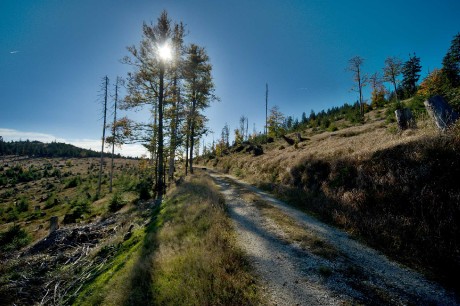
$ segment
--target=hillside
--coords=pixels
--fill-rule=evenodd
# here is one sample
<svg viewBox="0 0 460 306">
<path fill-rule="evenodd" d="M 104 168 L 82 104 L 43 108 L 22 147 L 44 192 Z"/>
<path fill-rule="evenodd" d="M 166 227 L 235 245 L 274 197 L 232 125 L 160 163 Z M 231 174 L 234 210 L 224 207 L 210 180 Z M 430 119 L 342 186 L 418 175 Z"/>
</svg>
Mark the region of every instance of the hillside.
<svg viewBox="0 0 460 306">
<path fill-rule="evenodd" d="M 262 146 L 263 154 L 256 156 L 250 150 L 230 148 L 223 156 L 204 156 L 198 161 L 201 165 L 214 168 L 222 172 L 232 174 L 265 190 L 324 221 L 344 229 L 358 239 L 394 258 L 422 272 L 426 275 L 458 289 L 455 278 L 460 271 L 460 246 L 457 238 L 460 233 L 460 191 L 456 182 L 460 181 L 460 141 L 457 125 L 452 131 L 440 134 L 425 114 L 417 119 L 417 128 L 399 132 L 395 123 L 389 123 L 383 117 L 385 109 L 367 112 L 365 123 L 354 125 L 343 120 L 334 123 L 339 129 L 335 131 L 315 131 L 311 128 L 300 131 L 303 141 L 290 145 L 281 138 Z M 286 135 L 294 140 L 295 135 Z"/>
<path fill-rule="evenodd" d="M 56 142 L 46 143 L 35 141 L 16 141 L 6 142 L 2 140 L 0 135 L 0 156 L 16 155 L 17 156 L 46 157 L 52 158 L 57 157 L 66 157 L 70 158 L 77 157 L 100 157 L 100 152 L 97 151 L 80 148 L 70 144 Z M 104 156 L 108 157 L 111 155 L 105 152 Z M 118 153 L 117 155 L 118 159 L 120 156 Z"/>
</svg>

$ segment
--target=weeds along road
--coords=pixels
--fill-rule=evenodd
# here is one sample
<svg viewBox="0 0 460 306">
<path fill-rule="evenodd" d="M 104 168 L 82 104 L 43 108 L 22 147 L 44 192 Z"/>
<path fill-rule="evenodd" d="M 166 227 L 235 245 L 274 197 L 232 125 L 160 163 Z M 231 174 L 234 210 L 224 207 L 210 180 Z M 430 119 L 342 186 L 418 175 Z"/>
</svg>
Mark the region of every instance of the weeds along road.
<svg viewBox="0 0 460 306">
<path fill-rule="evenodd" d="M 350 238 L 346 233 L 320 222 L 300 211 L 293 208 L 250 185 L 230 176 L 206 170 L 224 194 L 231 218 L 233 219 L 239 244 L 247 254 L 260 281 L 262 293 L 270 304 L 285 305 L 341 305 L 346 304 L 387 305 L 458 305 L 454 294 L 445 290 L 439 285 L 426 280 L 423 276 L 388 259 L 376 251 Z"/>
</svg>

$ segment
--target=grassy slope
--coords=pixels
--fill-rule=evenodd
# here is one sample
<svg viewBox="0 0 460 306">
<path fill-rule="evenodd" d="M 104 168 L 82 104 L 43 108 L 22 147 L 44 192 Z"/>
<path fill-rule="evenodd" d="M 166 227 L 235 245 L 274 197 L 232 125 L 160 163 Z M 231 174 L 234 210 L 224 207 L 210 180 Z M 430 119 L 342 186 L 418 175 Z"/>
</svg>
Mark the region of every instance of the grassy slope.
<svg viewBox="0 0 460 306">
<path fill-rule="evenodd" d="M 65 214 L 71 213 L 75 206 L 85 204 L 87 209 L 82 218 L 74 220 L 88 222 L 107 214 L 109 203 L 113 195 L 108 192 L 110 165 L 110 159 L 105 159 L 102 189 L 99 199 L 95 199 L 99 168 L 99 159 L 91 158 L 35 158 L 16 161 L 4 160 L 0 167 L 0 177 L 5 177 L 8 169 L 20 168 L 27 173 L 33 173 L 36 177 L 27 182 L 11 183 L 0 185 L 0 233 L 6 232 L 16 224 L 29 235 L 29 242 L 35 242 L 45 237 L 49 231 L 49 220 L 51 216 L 57 216 L 61 225 L 63 223 Z M 115 159 L 114 178 L 114 193 L 118 192 L 126 203 L 134 202 L 137 195 L 133 192 L 137 181 L 137 167 L 138 161 L 121 159 Z M 19 211 L 17 203 L 25 202 L 25 209 Z M 3 248 L 0 244 L 0 253 Z"/>
<path fill-rule="evenodd" d="M 222 199 L 211 182 L 203 178 L 195 178 L 185 182 L 169 194 L 166 201 L 154 212 L 150 223 L 145 230 L 136 231 L 130 239 L 125 242 L 119 252 L 98 277 L 86 284 L 83 290 L 75 302 L 76 305 L 154 305 L 163 304 L 186 305 L 252 305 L 261 303 L 255 285 L 255 281 L 249 272 L 249 266 L 240 250 L 236 247 L 229 220 L 226 215 Z"/>
<path fill-rule="evenodd" d="M 264 154 L 257 157 L 242 152 L 200 162 L 243 178 L 274 193 L 294 205 L 346 230 L 389 255 L 402 261 L 450 285 L 455 286 L 455 277 L 460 271 L 460 248 L 458 238 L 460 234 L 460 191 L 456 182 L 460 181 L 460 152 L 459 129 L 441 136 L 426 119 L 418 121 L 418 129 L 397 133 L 394 123 L 389 125 L 381 118 L 382 110 L 368 113 L 365 125 L 344 127 L 334 132 L 313 132 L 310 128 L 301 134 L 309 140 L 290 147 L 282 139 L 264 146 Z"/>
</svg>

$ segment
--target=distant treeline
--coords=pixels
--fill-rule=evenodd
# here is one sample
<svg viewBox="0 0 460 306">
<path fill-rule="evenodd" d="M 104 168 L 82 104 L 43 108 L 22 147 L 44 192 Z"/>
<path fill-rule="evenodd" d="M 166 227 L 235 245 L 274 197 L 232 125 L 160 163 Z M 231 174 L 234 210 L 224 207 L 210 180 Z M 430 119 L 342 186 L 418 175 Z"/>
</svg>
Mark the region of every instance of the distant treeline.
<svg viewBox="0 0 460 306">
<path fill-rule="evenodd" d="M 46 157 L 73 157 L 77 158 L 84 157 L 100 157 L 100 153 L 92 150 L 84 149 L 69 144 L 56 142 L 44 143 L 37 141 L 17 141 L 5 142 L 0 135 L 0 155 L 14 155 L 23 156 Z M 108 153 L 103 154 L 107 157 L 112 156 Z M 121 158 L 120 153 L 115 156 Z"/>
</svg>

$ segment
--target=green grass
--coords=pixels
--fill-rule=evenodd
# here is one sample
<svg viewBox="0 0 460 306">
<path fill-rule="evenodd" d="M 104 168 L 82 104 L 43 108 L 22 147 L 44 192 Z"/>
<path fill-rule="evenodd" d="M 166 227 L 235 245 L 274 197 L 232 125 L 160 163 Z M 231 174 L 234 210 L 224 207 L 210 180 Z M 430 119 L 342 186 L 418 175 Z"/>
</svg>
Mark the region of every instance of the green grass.
<svg viewBox="0 0 460 306">
<path fill-rule="evenodd" d="M 156 209 L 148 226 L 135 232 L 130 239 L 122 243 L 113 258 L 97 276 L 88 282 L 75 301 L 74 305 L 257 305 L 262 303 L 256 284 L 244 255 L 236 246 L 230 221 L 226 215 L 223 199 L 210 180 L 202 177 L 196 177 L 185 182 L 171 192 L 161 206 Z"/>
</svg>

